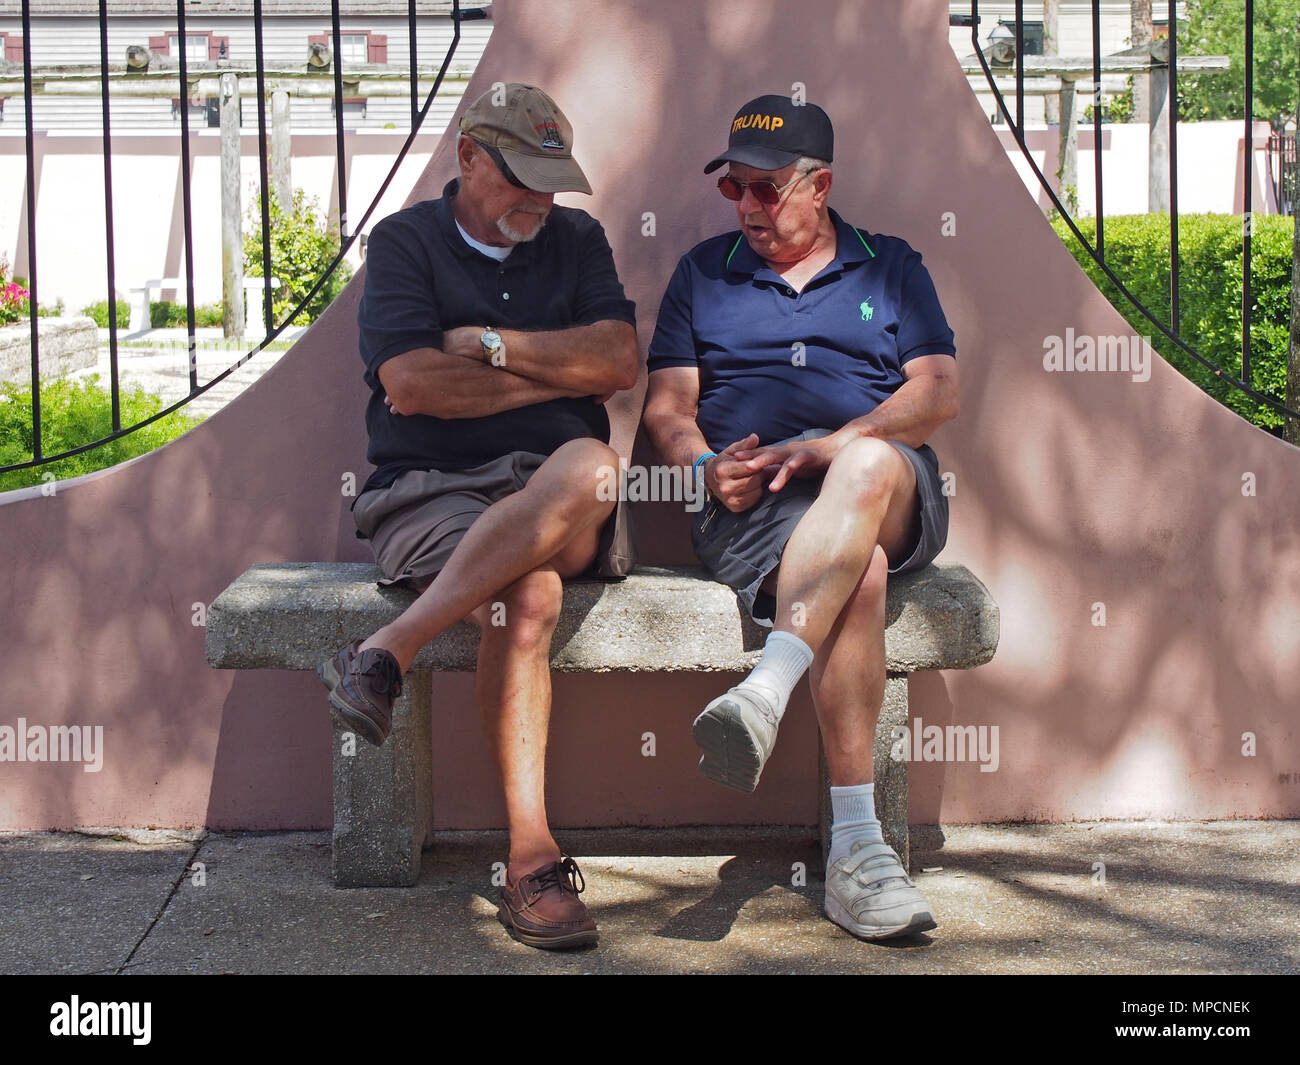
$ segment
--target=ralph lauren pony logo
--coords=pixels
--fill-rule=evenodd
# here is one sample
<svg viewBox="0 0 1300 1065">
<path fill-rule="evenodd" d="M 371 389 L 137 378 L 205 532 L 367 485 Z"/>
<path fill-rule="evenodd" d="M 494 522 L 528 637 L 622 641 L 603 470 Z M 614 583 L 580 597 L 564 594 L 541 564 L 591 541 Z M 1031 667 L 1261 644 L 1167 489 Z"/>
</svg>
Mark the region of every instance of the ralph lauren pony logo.
<svg viewBox="0 0 1300 1065">
<path fill-rule="evenodd" d="M 564 151 L 565 147 L 559 127 L 555 122 L 548 120 L 534 126 L 535 130 L 541 133 L 541 148 L 550 151 Z"/>
</svg>

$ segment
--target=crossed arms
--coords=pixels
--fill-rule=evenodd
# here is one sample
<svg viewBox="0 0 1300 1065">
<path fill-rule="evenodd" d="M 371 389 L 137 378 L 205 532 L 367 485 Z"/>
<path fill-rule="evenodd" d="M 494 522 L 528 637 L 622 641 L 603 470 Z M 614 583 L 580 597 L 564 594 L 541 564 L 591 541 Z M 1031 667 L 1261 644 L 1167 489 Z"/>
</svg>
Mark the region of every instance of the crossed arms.
<svg viewBox="0 0 1300 1065">
<path fill-rule="evenodd" d="M 592 324 L 542 332 L 498 330 L 504 344 L 504 365 L 493 365 L 486 360 L 479 340 L 485 326 L 462 326 L 445 331 L 442 350 L 425 346 L 388 359 L 376 371 L 394 414 L 427 414 L 446 419 L 477 418 L 558 398 L 592 396 L 602 401 L 613 393 L 635 385 L 639 363 L 636 333 L 632 326 L 619 320 L 606 320 Z"/>
</svg>

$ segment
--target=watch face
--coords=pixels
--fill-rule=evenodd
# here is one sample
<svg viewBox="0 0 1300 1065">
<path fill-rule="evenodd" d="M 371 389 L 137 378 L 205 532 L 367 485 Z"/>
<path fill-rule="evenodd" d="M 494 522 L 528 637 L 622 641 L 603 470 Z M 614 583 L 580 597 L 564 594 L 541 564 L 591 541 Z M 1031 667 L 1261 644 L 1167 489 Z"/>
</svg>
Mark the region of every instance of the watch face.
<svg viewBox="0 0 1300 1065">
<path fill-rule="evenodd" d="M 502 346 L 502 340 L 499 334 L 495 331 L 491 329 L 486 329 L 481 336 L 481 343 L 485 351 L 490 355 Z"/>
</svg>

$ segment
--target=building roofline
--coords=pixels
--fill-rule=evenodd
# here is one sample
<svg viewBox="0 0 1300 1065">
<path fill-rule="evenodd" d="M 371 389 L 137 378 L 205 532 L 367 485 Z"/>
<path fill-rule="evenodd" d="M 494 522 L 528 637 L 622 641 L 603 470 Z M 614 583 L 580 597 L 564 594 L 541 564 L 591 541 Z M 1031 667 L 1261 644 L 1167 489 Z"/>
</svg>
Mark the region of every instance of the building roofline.
<svg viewBox="0 0 1300 1065">
<path fill-rule="evenodd" d="M 107 0 L 107 13 L 113 17 L 147 17 L 176 19 L 176 4 L 171 0 Z M 186 19 L 200 19 L 207 16 L 252 18 L 250 0 L 186 0 Z M 409 11 L 408 0 L 339 0 L 342 17 L 381 16 L 408 17 Z M 73 17 L 97 19 L 97 9 L 88 10 L 87 0 L 29 0 L 32 17 Z M 263 14 L 269 16 L 329 16 L 328 6 L 303 0 L 263 0 Z M 419 17 L 447 17 L 453 5 L 445 0 L 421 0 Z M 0 17 L 21 17 L 21 0 L 0 0 Z M 463 6 L 487 6 L 467 4 Z"/>
</svg>

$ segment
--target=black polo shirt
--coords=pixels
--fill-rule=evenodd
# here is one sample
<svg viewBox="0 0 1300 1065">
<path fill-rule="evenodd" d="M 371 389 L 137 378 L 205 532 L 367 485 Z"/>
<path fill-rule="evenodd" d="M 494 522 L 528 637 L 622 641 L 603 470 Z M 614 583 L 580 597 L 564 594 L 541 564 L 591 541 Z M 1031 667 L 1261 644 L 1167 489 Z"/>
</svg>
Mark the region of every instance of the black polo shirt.
<svg viewBox="0 0 1300 1065">
<path fill-rule="evenodd" d="M 634 304 L 626 299 L 601 225 L 584 211 L 555 206 L 537 238 L 519 245 L 500 263 L 473 249 L 459 234 L 450 204 L 460 182 L 449 181 L 440 199 L 421 202 L 383 219 L 374 227 L 367 244 L 365 289 L 358 311 L 360 353 L 366 367 L 364 378 L 372 390 L 367 409 L 368 459 L 376 468 L 362 490 L 387 486 L 408 469 L 458 470 L 471 468 L 517 450 L 549 454 L 571 439 L 593 437 L 608 442 L 610 429 L 605 408 L 589 397 L 556 399 L 479 418 L 445 419 L 424 415 L 395 415 L 388 412 L 377 370 L 386 360 L 419 347 L 441 348 L 444 330 L 471 324 L 530 331 L 549 331 L 614 320 L 635 324 Z"/>
<path fill-rule="evenodd" d="M 922 257 L 901 239 L 854 228 L 831 209 L 836 232 L 836 257 L 798 292 L 756 254 L 739 231 L 706 240 L 682 257 L 664 295 L 649 352 L 649 371 L 684 365 L 699 369 L 698 424 L 711 449 L 719 451 L 754 431 L 765 446 L 814 428 L 837 429 L 877 407 L 904 383 L 903 365 L 927 353 L 955 355 L 954 339 Z"/>
</svg>

